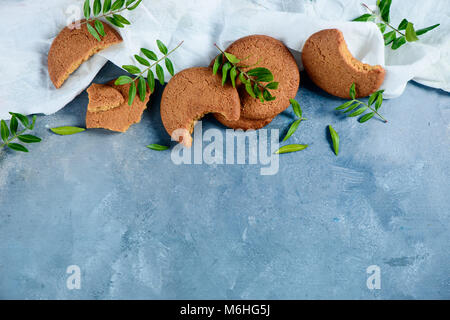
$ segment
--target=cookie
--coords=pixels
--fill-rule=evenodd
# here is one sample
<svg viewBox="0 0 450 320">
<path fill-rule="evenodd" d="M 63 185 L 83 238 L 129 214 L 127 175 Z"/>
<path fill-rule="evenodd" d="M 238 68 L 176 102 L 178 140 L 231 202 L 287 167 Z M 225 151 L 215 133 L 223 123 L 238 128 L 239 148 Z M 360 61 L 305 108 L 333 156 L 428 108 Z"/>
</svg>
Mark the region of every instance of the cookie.
<svg viewBox="0 0 450 320">
<path fill-rule="evenodd" d="M 143 103 L 138 96 L 136 96 L 131 106 L 128 105 L 128 95 L 130 84 L 120 85 L 115 85 L 113 80 L 107 84 L 107 85 L 117 90 L 123 97 L 124 101 L 120 106 L 104 111 L 95 112 L 87 111 L 86 116 L 86 128 L 102 128 L 119 132 L 125 132 L 133 124 L 140 123 L 143 112 L 146 109 L 150 94 L 148 90 Z"/>
<path fill-rule="evenodd" d="M 234 129 L 251 130 L 255 130 L 260 129 L 264 127 L 270 123 L 273 119 L 273 118 L 258 120 L 249 119 L 241 117 L 238 120 L 234 121 L 228 120 L 220 114 L 214 114 L 214 117 L 222 124 L 227 127 Z"/>
<path fill-rule="evenodd" d="M 229 120 L 238 120 L 240 116 L 240 102 L 237 90 L 228 84 L 222 86 L 221 81 L 221 77 L 212 74 L 212 69 L 205 67 L 194 67 L 182 71 L 176 74 L 169 82 L 166 86 L 162 95 L 161 104 L 161 116 L 164 127 L 169 134 L 187 147 L 191 147 L 192 139 L 191 135 L 195 122 L 208 113 L 219 113 Z"/>
<path fill-rule="evenodd" d="M 305 43 L 302 52 L 302 62 L 307 73 L 313 82 L 325 91 L 332 95 L 343 98 L 350 99 L 349 90 L 353 82 L 356 86 L 356 97 L 365 97 L 378 90 L 384 80 L 385 74 L 385 70 L 379 65 L 372 66 L 361 62 L 352 56 L 349 51 L 341 31 L 337 29 L 327 29 L 318 32 L 310 36 Z"/>
<path fill-rule="evenodd" d="M 51 80 L 56 88 L 60 88 L 64 82 L 83 62 L 87 60 L 94 54 L 114 44 L 122 42 L 121 36 L 108 24 L 102 22 L 104 29 L 106 35 L 98 41 L 88 32 L 86 23 L 81 24 L 77 22 L 72 25 L 65 27 L 56 37 L 53 41 L 48 54 L 48 72 Z M 81 20 L 83 23 L 85 20 Z"/>
<path fill-rule="evenodd" d="M 278 89 L 269 91 L 276 99 L 272 101 L 267 101 L 261 102 L 259 99 L 253 98 L 246 92 L 245 87 L 239 80 L 236 85 L 239 93 L 241 104 L 241 117 L 251 120 L 266 120 L 274 117 L 290 106 L 289 99 L 294 98 L 298 90 L 300 80 L 300 76 L 297 64 L 294 58 L 286 46 L 280 41 L 271 37 L 263 35 L 250 35 L 237 40 L 230 45 L 225 51 L 234 55 L 239 59 L 243 60 L 240 65 L 256 65 L 250 68 L 243 68 L 244 72 L 255 67 L 264 67 L 270 70 L 274 77 L 274 81 L 279 83 Z"/>
<path fill-rule="evenodd" d="M 88 110 L 89 112 L 93 112 L 106 111 L 113 108 L 119 107 L 125 100 L 121 93 L 116 89 L 111 86 L 102 84 L 97 84 L 93 83 L 87 90 L 88 95 L 89 99 Z"/>
</svg>

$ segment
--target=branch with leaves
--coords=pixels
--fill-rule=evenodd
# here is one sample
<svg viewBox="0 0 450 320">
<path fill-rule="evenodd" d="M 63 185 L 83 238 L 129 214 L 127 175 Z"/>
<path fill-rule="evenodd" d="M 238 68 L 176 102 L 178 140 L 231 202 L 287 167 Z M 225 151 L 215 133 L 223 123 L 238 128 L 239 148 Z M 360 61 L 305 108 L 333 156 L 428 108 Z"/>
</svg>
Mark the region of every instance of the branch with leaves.
<svg viewBox="0 0 450 320">
<path fill-rule="evenodd" d="M 20 144 L 12 142 L 16 139 L 24 143 L 36 143 L 41 141 L 41 138 L 28 134 L 24 133 L 29 130 L 33 130 L 35 125 L 36 119 L 36 115 L 32 116 L 31 124 L 27 116 L 17 113 L 10 112 L 11 116 L 9 127 L 3 119 L 0 123 L 1 131 L 1 138 L 3 142 L 0 146 L 0 148 L 7 147 L 15 151 L 28 152 L 28 149 L 24 146 Z M 18 132 L 19 127 L 19 121 L 24 128 Z"/>
<path fill-rule="evenodd" d="M 146 58 L 140 56 L 136 54 L 134 56 L 135 60 L 140 64 L 146 67 L 142 70 L 138 67 L 134 65 L 123 65 L 122 68 L 136 77 L 122 76 L 116 79 L 115 84 L 118 85 L 131 84 L 129 94 L 128 104 L 131 106 L 138 90 L 139 97 L 141 101 L 144 101 L 147 89 L 146 86 L 146 82 L 143 75 L 147 72 L 147 83 L 151 92 L 153 92 L 155 85 L 155 75 L 151 69 L 155 66 L 155 71 L 158 79 L 162 86 L 165 82 L 164 77 L 164 72 L 163 68 L 159 63 L 164 60 L 166 69 L 173 77 L 174 73 L 174 69 L 172 61 L 167 57 L 171 54 L 183 44 L 183 41 L 178 44 L 175 48 L 169 51 L 163 42 L 157 39 L 157 45 L 159 50 L 164 56 L 160 58 L 151 50 L 143 48 L 140 51 Z M 135 81 L 138 80 L 138 84 L 136 88 Z M 149 60 L 155 61 L 152 64 Z"/>
<path fill-rule="evenodd" d="M 356 90 L 355 83 L 353 83 L 350 88 L 349 94 L 352 100 L 346 102 L 335 109 L 346 113 L 353 111 L 346 116 L 349 117 L 354 117 L 362 115 L 365 111 L 370 110 L 371 112 L 364 114 L 359 120 L 360 123 L 363 123 L 369 120 L 376 114 L 382 121 L 386 123 L 388 121 L 378 112 L 381 107 L 383 100 L 383 94 L 384 90 L 377 91 L 370 96 L 367 103 L 361 101 L 356 99 Z"/>
<path fill-rule="evenodd" d="M 112 3 L 112 0 L 104 0 L 103 7 L 100 0 L 94 0 L 94 2 L 91 10 L 90 2 L 89 0 L 85 0 L 83 8 L 84 16 L 86 20 L 80 23 L 86 25 L 89 32 L 96 40 L 101 41 L 101 37 L 105 37 L 105 31 L 103 25 L 99 19 L 104 18 L 116 27 L 122 28 L 126 25 L 132 24 L 126 18 L 119 14 L 121 11 L 128 10 L 130 11 L 136 9 L 143 0 L 117 0 Z M 91 11 L 93 12 L 94 17 L 91 17 Z M 94 26 L 90 25 L 93 21 Z"/>
<path fill-rule="evenodd" d="M 354 19 L 353 21 L 371 21 L 377 23 L 378 26 L 383 35 L 386 47 L 392 43 L 391 49 L 396 50 L 408 42 L 413 42 L 419 40 L 418 36 L 422 35 L 438 27 L 441 24 L 436 24 L 419 30 L 415 30 L 413 23 L 408 21 L 407 19 L 403 19 L 400 23 L 398 27 L 395 27 L 390 24 L 390 8 L 393 0 L 378 0 L 377 3 L 378 12 L 371 9 L 366 4 L 362 3 L 361 5 L 370 12 Z M 392 31 L 386 32 L 387 27 Z"/>
<path fill-rule="evenodd" d="M 257 63 L 251 66 L 241 65 L 239 64 L 246 59 L 241 60 L 232 54 L 224 51 L 215 44 L 214 44 L 221 53 L 216 58 L 213 67 L 213 75 L 217 74 L 218 70 L 222 65 L 222 86 L 225 85 L 229 74 L 230 81 L 234 89 L 236 86 L 236 77 L 239 77 L 240 81 L 244 84 L 247 92 L 252 98 L 259 98 L 261 102 L 274 100 L 277 98 L 271 95 L 270 90 L 277 90 L 279 83 L 273 81 L 274 77 L 272 73 L 268 68 L 258 67 L 246 71 L 243 69 L 254 67 Z M 225 61 L 224 56 L 227 61 Z"/>
</svg>

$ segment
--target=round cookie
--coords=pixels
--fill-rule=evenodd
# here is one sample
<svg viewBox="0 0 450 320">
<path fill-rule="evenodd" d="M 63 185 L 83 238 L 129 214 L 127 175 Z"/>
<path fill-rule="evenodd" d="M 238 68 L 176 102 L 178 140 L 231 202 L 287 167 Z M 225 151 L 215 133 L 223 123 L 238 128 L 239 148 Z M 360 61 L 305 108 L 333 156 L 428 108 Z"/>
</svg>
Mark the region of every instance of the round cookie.
<svg viewBox="0 0 450 320">
<path fill-rule="evenodd" d="M 88 31 L 84 19 L 69 26 L 66 26 L 56 37 L 53 41 L 48 54 L 48 70 L 50 78 L 56 88 L 60 88 L 64 82 L 82 63 L 90 58 L 94 54 L 114 44 L 122 42 L 121 36 L 108 24 L 101 22 L 104 28 L 105 36 L 98 42 Z"/>
<path fill-rule="evenodd" d="M 203 67 L 194 67 L 182 71 L 176 74 L 167 84 L 162 95 L 161 104 L 161 116 L 163 124 L 166 130 L 173 138 L 182 143 L 187 147 L 191 147 L 192 141 L 191 134 L 193 130 L 195 122 L 208 113 L 221 113 L 226 119 L 233 120 L 238 120 L 240 116 L 240 111 L 241 107 L 238 93 L 236 89 L 229 84 L 222 86 L 221 79 L 218 75 L 213 75 L 211 68 Z"/>
<path fill-rule="evenodd" d="M 384 80 L 385 74 L 385 70 L 379 65 L 372 66 L 361 62 L 352 56 L 349 51 L 341 31 L 337 29 L 326 29 L 318 32 L 310 36 L 305 43 L 302 52 L 302 61 L 305 69 L 311 79 L 314 83 L 325 91 L 332 95 L 343 98 L 350 99 L 349 90 L 353 82 L 355 84 L 357 97 L 365 97 L 378 90 Z"/>
<path fill-rule="evenodd" d="M 248 70 L 255 67 L 264 67 L 270 70 L 274 77 L 274 81 L 279 83 L 278 89 L 269 91 L 276 98 L 275 100 L 262 102 L 258 99 L 253 98 L 247 93 L 243 84 L 239 80 L 236 85 L 241 99 L 241 117 L 248 119 L 259 120 L 266 120 L 274 117 L 290 106 L 289 99 L 294 98 L 298 90 L 300 80 L 300 76 L 297 64 L 294 58 L 286 46 L 280 41 L 271 37 L 263 35 L 251 35 L 239 39 L 232 43 L 225 51 L 234 55 L 239 59 L 243 60 L 240 65 L 257 65 L 250 68 L 245 68 L 244 71 Z"/>
<path fill-rule="evenodd" d="M 258 120 L 249 119 L 242 117 L 241 117 L 236 121 L 227 120 L 227 119 L 220 114 L 214 114 L 214 117 L 222 124 L 227 127 L 234 129 L 251 130 L 255 130 L 260 129 L 264 127 L 270 123 L 273 119 L 273 118 Z"/>
</svg>

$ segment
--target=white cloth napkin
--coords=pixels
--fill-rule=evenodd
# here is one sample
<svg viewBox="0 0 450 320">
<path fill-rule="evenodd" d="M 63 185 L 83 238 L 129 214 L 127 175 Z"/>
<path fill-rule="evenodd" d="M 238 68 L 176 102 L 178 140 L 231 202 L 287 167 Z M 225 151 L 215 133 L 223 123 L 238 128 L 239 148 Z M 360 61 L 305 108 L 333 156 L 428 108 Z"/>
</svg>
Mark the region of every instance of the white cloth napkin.
<svg viewBox="0 0 450 320">
<path fill-rule="evenodd" d="M 146 0 L 135 10 L 124 14 L 133 24 L 119 30 L 125 42 L 100 52 L 75 71 L 60 89 L 55 89 L 48 76 L 47 69 L 47 54 L 53 38 L 75 17 L 81 18 L 83 0 L 3 0 L 0 12 L 0 76 L 2 87 L 0 91 L 0 118 L 9 119 L 8 110 L 25 114 L 39 113 L 50 114 L 59 110 L 86 88 L 108 59 L 118 66 L 134 63 L 133 56 L 143 47 L 158 51 L 154 40 L 161 39 L 171 49 L 184 39 L 184 44 L 171 56 L 176 72 L 192 66 L 207 66 L 217 52 L 213 45 L 215 41 L 224 48 L 235 39 L 250 34 L 267 34 L 282 40 L 292 50 L 298 61 L 303 44 L 312 33 L 325 28 L 338 28 L 343 31 L 345 39 L 353 55 L 364 62 L 383 65 L 387 71 L 383 87 L 387 99 L 401 95 L 408 81 L 413 79 L 425 85 L 450 91 L 450 25 L 448 17 L 450 13 L 450 0 L 421 1 L 417 0 L 394 0 L 391 12 L 394 24 L 398 24 L 403 17 L 414 22 L 417 29 L 437 23 L 441 23 L 440 27 L 422 36 L 420 42 L 407 44 L 396 51 L 384 47 L 382 36 L 374 23 L 347 22 L 365 12 L 357 0 L 260 0 Z M 367 0 L 368 4 L 373 5 L 374 0 Z M 166 82 L 171 76 L 166 73 Z"/>
</svg>

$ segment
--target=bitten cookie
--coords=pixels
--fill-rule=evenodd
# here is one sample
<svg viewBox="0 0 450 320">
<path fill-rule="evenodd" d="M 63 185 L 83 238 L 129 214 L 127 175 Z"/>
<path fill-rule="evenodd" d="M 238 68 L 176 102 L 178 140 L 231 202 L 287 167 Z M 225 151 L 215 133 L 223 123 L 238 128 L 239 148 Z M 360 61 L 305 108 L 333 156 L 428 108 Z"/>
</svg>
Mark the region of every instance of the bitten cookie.
<svg viewBox="0 0 450 320">
<path fill-rule="evenodd" d="M 276 100 L 262 102 L 258 99 L 253 98 L 247 93 L 243 84 L 238 80 L 237 87 L 241 102 L 241 117 L 251 120 L 266 120 L 274 117 L 290 106 L 289 99 L 293 98 L 296 96 L 299 85 L 300 77 L 298 67 L 294 58 L 286 46 L 280 41 L 271 37 L 263 35 L 251 35 L 239 39 L 232 43 L 225 51 L 234 55 L 239 59 L 243 60 L 240 65 L 256 65 L 252 67 L 243 69 L 245 71 L 255 67 L 264 67 L 270 70 L 274 77 L 274 81 L 279 82 L 278 90 L 269 90 Z"/>
<path fill-rule="evenodd" d="M 177 140 L 189 148 L 192 143 L 192 138 L 190 134 L 193 132 L 194 123 L 208 113 L 221 113 L 226 119 L 233 120 L 238 120 L 240 116 L 240 107 L 241 107 L 237 90 L 228 84 L 221 86 L 221 77 L 212 74 L 212 69 L 204 67 L 194 67 L 182 71 L 176 74 L 169 82 L 166 86 L 162 95 L 161 104 L 161 116 L 163 124 L 167 132 L 173 137 L 175 133 Z"/>
<path fill-rule="evenodd" d="M 75 23 L 75 28 L 71 25 L 64 28 L 53 41 L 48 54 L 48 70 L 50 78 L 56 88 L 60 88 L 64 82 L 83 62 L 87 60 L 94 54 L 114 44 L 122 42 L 122 38 L 112 27 L 107 24 L 102 22 L 106 35 L 98 41 L 88 32 L 86 24 Z M 81 20 L 83 23 L 85 20 Z"/>
<path fill-rule="evenodd" d="M 349 51 L 341 31 L 336 29 L 327 29 L 318 32 L 310 36 L 303 47 L 302 54 L 302 61 L 306 71 L 313 82 L 329 94 L 343 98 L 350 98 L 349 91 L 352 83 L 356 83 L 356 97 L 365 97 L 376 91 L 380 87 L 384 80 L 385 74 L 385 70 L 379 65 L 372 66 L 361 62 L 352 56 Z"/>
<path fill-rule="evenodd" d="M 97 84 L 93 83 L 87 90 L 89 98 L 88 111 L 93 112 L 105 111 L 114 108 L 118 107 L 124 102 L 124 98 L 120 92 L 116 89 L 108 85 L 101 84 Z"/>
<path fill-rule="evenodd" d="M 131 106 L 128 105 L 128 95 L 130 84 L 120 85 L 115 85 L 113 80 L 107 84 L 119 92 L 120 92 L 124 100 L 120 106 L 104 111 L 95 112 L 87 111 L 86 116 L 86 128 L 102 128 L 114 131 L 123 132 L 127 131 L 132 124 L 140 122 L 143 112 L 146 109 L 150 94 L 148 90 L 143 103 L 138 96 L 136 96 Z"/>
<path fill-rule="evenodd" d="M 214 117 L 223 125 L 232 129 L 253 130 L 261 129 L 262 128 L 269 124 L 273 119 L 273 118 L 259 120 L 247 119 L 248 118 L 241 117 L 236 121 L 234 121 L 228 120 L 220 114 L 214 114 Z"/>
</svg>

